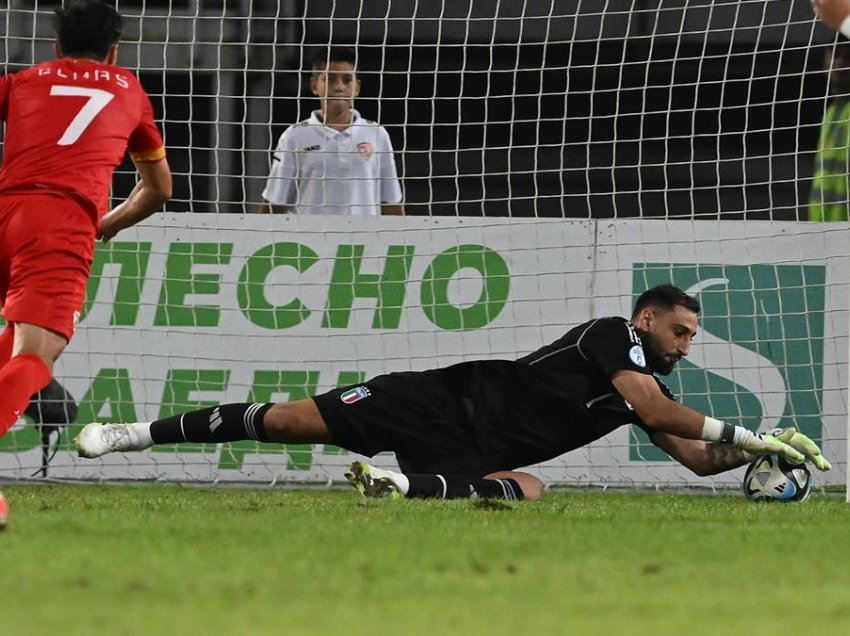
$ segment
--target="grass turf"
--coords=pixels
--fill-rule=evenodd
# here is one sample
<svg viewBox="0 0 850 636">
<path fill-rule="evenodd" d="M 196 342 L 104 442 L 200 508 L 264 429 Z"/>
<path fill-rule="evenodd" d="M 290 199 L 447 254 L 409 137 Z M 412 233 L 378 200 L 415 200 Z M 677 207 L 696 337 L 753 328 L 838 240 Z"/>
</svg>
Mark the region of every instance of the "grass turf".
<svg viewBox="0 0 850 636">
<path fill-rule="evenodd" d="M 815 497 L 803 505 L 751 504 L 739 496 L 582 493 L 548 493 L 543 502 L 490 506 L 468 501 L 368 501 L 349 491 L 196 489 L 176 486 L 7 486 L 3 488 L 11 507 L 9 527 L 0 537 L 0 568 L 4 582 L 0 633 L 20 635 L 69 634 L 376 634 L 599 634 L 660 635 L 817 633 L 821 636 L 850 634 L 850 557 L 846 548 L 850 508 L 839 498 Z"/>
</svg>

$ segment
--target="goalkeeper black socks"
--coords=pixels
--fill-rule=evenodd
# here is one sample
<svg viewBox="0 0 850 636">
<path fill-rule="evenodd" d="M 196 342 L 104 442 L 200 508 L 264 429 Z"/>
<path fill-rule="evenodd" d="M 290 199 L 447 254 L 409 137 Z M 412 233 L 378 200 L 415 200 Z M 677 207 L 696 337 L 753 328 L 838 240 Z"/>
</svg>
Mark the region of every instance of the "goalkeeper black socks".
<svg viewBox="0 0 850 636">
<path fill-rule="evenodd" d="M 465 475 L 444 475 L 410 474 L 406 476 L 409 482 L 409 488 L 405 497 L 453 499 L 481 497 L 510 500 L 521 500 L 525 498 L 519 485 L 514 479 L 488 479 L 472 477 Z"/>
<path fill-rule="evenodd" d="M 272 405 L 271 403 L 233 403 L 194 411 L 154 421 L 150 426 L 150 434 L 155 444 L 190 442 L 207 443 L 219 443 L 246 440 L 269 441 L 263 423 L 263 416 Z"/>
</svg>

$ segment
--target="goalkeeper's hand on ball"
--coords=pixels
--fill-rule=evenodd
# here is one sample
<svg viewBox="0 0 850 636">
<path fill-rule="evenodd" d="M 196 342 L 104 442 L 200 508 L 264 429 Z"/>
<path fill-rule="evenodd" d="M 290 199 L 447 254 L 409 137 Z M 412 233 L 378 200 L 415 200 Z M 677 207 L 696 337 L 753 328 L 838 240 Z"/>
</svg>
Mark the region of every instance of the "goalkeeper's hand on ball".
<svg viewBox="0 0 850 636">
<path fill-rule="evenodd" d="M 799 432 L 793 427 L 788 427 L 783 429 L 775 429 L 765 434 L 774 438 L 790 446 L 804 455 L 805 459 L 813 464 L 821 471 L 827 471 L 831 469 L 831 464 L 822 454 L 820 448 L 807 436 Z"/>
<path fill-rule="evenodd" d="M 753 456 L 773 454 L 776 454 L 795 464 L 800 464 L 804 462 L 806 458 L 803 453 L 788 443 L 784 440 L 769 433 L 763 433 L 757 434 L 745 429 L 738 428 L 744 433 L 741 437 L 736 436 L 735 445 L 745 452 Z"/>
</svg>

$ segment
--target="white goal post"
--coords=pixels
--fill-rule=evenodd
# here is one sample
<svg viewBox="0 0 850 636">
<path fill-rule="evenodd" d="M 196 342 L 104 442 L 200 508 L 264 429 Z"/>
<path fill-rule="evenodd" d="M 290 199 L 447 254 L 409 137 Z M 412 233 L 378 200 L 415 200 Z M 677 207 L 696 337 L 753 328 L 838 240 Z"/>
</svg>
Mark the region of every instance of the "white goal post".
<svg viewBox="0 0 850 636">
<path fill-rule="evenodd" d="M 699 296 L 704 312 L 692 353 L 669 383 L 686 404 L 756 430 L 794 424 L 821 442 L 834 470 L 816 477 L 818 486 L 841 490 L 848 481 L 847 387 L 850 350 L 850 235 L 847 222 L 809 223 L 807 213 L 821 120 L 831 98 L 823 62 L 836 37 L 813 19 L 808 1 L 501 1 L 419 2 L 414 0 L 140 1 L 116 3 L 127 21 L 118 62 L 137 72 L 153 100 L 175 176 L 175 196 L 165 212 L 98 248 L 79 331 L 56 367 L 56 377 L 77 400 L 76 419 L 63 429 L 47 474 L 58 479 L 333 483 L 353 457 L 331 446 L 194 445 L 86 461 L 75 458 L 70 440 L 84 422 L 148 420 L 211 403 L 295 399 L 386 371 L 421 369 L 482 357 L 515 359 L 594 315 L 629 314 L 635 298 L 647 286 L 670 281 Z M 277 137 L 319 107 L 307 84 L 312 54 L 331 44 L 355 47 L 362 89 L 355 108 L 388 129 L 404 191 L 405 219 L 257 214 Z M 548 484 L 725 488 L 737 486 L 743 471 L 701 479 L 665 458 L 634 431 L 624 428 L 588 447 L 533 468 Z M 52 56 L 51 2 L 2 1 L 0 71 L 11 72 Z M 37 421 L 25 417 L 0 442 L 0 479 L 25 479 L 42 470 L 42 444 Z M 116 200 L 130 191 L 134 177 L 129 164 L 114 179 Z"/>
</svg>

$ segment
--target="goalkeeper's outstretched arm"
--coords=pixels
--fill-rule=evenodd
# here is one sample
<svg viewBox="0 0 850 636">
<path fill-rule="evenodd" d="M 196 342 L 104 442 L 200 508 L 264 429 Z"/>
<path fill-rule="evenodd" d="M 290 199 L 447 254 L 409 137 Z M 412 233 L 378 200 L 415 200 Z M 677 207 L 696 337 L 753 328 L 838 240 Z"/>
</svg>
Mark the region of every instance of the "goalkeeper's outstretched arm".
<svg viewBox="0 0 850 636">
<path fill-rule="evenodd" d="M 643 422 L 652 430 L 652 442 L 698 475 L 711 475 L 738 467 L 758 455 L 776 453 L 794 463 L 811 462 L 820 470 L 825 471 L 831 468 L 830 463 L 823 457 L 819 448 L 813 441 L 791 427 L 758 434 L 702 414 L 668 398 L 662 392 L 653 376 L 621 369 L 612 376 L 612 383 L 623 398 L 629 402 Z"/>
<path fill-rule="evenodd" d="M 804 454 L 792 446 L 772 436 L 757 435 L 745 428 L 706 416 L 669 398 L 662 392 L 653 376 L 628 370 L 618 370 L 610 379 L 618 392 L 634 409 L 643 422 L 655 433 L 664 433 L 689 440 L 729 444 L 751 456 L 762 454 L 777 453 L 794 463 L 802 463 L 805 459 Z M 701 465 L 686 465 L 700 475 L 705 467 Z"/>
<path fill-rule="evenodd" d="M 670 456 L 699 476 L 706 476 L 713 475 L 737 468 L 747 463 L 754 457 L 730 444 L 722 443 L 716 443 L 687 439 L 661 432 L 654 432 L 651 436 L 651 442 Z"/>
<path fill-rule="evenodd" d="M 691 440 L 661 432 L 654 432 L 651 437 L 651 441 L 673 458 L 700 476 L 712 475 L 736 468 L 754 459 L 755 455 L 737 448 L 731 444 L 707 442 L 700 440 Z M 820 448 L 809 438 L 792 427 L 774 430 L 759 436 L 762 440 L 773 439 L 789 445 L 804 455 L 806 460 L 822 471 L 831 470 L 831 464 L 821 453 Z"/>
</svg>

